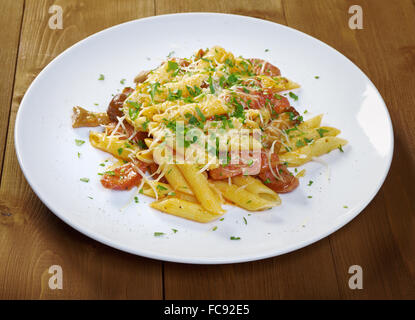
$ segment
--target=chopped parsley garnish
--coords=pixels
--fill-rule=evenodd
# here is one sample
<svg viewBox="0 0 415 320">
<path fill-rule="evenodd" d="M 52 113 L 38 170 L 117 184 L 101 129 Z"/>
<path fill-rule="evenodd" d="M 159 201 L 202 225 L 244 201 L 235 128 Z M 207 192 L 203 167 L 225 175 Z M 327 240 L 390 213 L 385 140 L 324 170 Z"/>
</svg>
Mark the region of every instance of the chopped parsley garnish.
<svg viewBox="0 0 415 320">
<path fill-rule="evenodd" d="M 120 80 L 120 83 L 124 85 L 126 80 L 127 79 L 124 79 Z"/>
<path fill-rule="evenodd" d="M 238 237 L 232 236 L 231 235 L 230 240 L 239 240 L 242 238 Z"/>
<path fill-rule="evenodd" d="M 348 206 L 346 205 L 344 205 L 343 208 L 348 208 Z"/>
<path fill-rule="evenodd" d="M 113 171 L 107 171 L 103 173 L 108 175 L 112 176 L 115 176 L 115 172 Z"/>
<path fill-rule="evenodd" d="M 264 182 L 264 184 L 268 184 L 271 183 L 270 179 L 267 178 Z"/>
<path fill-rule="evenodd" d="M 118 155 L 121 155 L 123 152 L 123 148 L 118 148 L 117 151 Z"/>
<path fill-rule="evenodd" d="M 105 78 L 106 77 L 102 74 L 100 74 L 100 78 L 99 76 L 98 80 L 104 80 Z"/>
<path fill-rule="evenodd" d="M 235 74 L 230 74 L 227 79 L 226 82 L 226 84 L 230 87 L 231 87 L 239 82 L 239 79 L 237 75 Z"/>
<path fill-rule="evenodd" d="M 134 199 L 135 203 L 139 203 L 139 200 L 137 196 L 135 196 Z"/>
<path fill-rule="evenodd" d="M 196 105 L 195 109 L 200 118 L 202 122 L 206 122 L 206 118 L 199 107 L 197 106 Z"/>
<path fill-rule="evenodd" d="M 78 146 L 80 146 L 84 144 L 86 142 L 83 140 L 75 139 L 75 144 Z"/>
<path fill-rule="evenodd" d="M 87 183 L 88 183 L 90 179 L 88 178 L 80 178 L 80 181 Z"/>
<path fill-rule="evenodd" d="M 154 96 L 162 91 L 159 90 L 160 84 L 161 83 L 157 82 L 153 84 L 150 84 L 150 94 L 152 101 L 154 100 Z"/>
<path fill-rule="evenodd" d="M 315 79 L 319 79 L 320 77 L 319 76 L 315 76 Z"/>
<path fill-rule="evenodd" d="M 266 52 L 267 52 L 270 50 L 268 49 L 263 50 Z"/>
<path fill-rule="evenodd" d="M 158 183 L 157 188 L 158 190 L 163 191 L 165 191 L 169 189 L 165 187 L 159 184 Z"/>
<path fill-rule="evenodd" d="M 172 229 L 173 232 L 176 233 L 179 231 L 176 229 Z"/>
<path fill-rule="evenodd" d="M 220 220 L 219 218 L 219 221 L 223 221 L 224 219 L 225 218 L 221 218 Z"/>
<path fill-rule="evenodd" d="M 157 237 L 159 237 L 165 235 L 165 233 L 161 232 L 154 232 L 154 236 Z"/>
<path fill-rule="evenodd" d="M 177 63 L 173 61 L 168 61 L 168 64 L 167 71 L 175 71 L 179 69 L 179 67 Z"/>
<path fill-rule="evenodd" d="M 307 198 L 312 198 L 312 196 L 308 196 Z"/>
<path fill-rule="evenodd" d="M 185 116 L 188 120 L 189 118 L 189 124 L 199 127 L 202 127 L 202 125 L 196 117 L 190 113 L 186 113 Z M 166 126 L 169 127 L 169 125 Z M 175 131 L 175 130 L 176 129 L 172 130 Z M 197 106 L 196 108 L 198 108 Z"/>
<path fill-rule="evenodd" d="M 298 148 L 306 145 L 305 144 L 302 140 L 297 140 L 296 144 L 296 148 L 297 146 Z"/>
<path fill-rule="evenodd" d="M 243 219 L 246 226 L 247 224 L 247 220 L 244 216 Z"/>
<path fill-rule="evenodd" d="M 173 191 L 170 192 L 166 195 L 170 196 L 174 196 L 177 194 Z"/>
<path fill-rule="evenodd" d="M 140 109 L 142 105 L 142 104 L 136 102 L 131 100 L 127 100 L 126 103 L 130 106 L 134 108 L 135 109 L 129 108 L 129 115 L 132 121 L 134 121 L 137 117 Z"/>
<path fill-rule="evenodd" d="M 338 149 L 341 150 L 339 151 L 343 153 L 344 151 L 341 144 L 340 146 L 339 144 Z"/>
<path fill-rule="evenodd" d="M 77 154 L 78 158 L 80 158 L 81 154 L 79 151 Z"/>
<path fill-rule="evenodd" d="M 223 89 L 224 84 L 226 81 L 226 80 L 225 76 L 222 75 L 219 79 L 219 83 L 220 87 L 222 87 Z"/>
<path fill-rule="evenodd" d="M 202 92 L 202 90 L 198 87 L 195 85 L 194 88 L 189 87 L 191 86 L 186 86 L 187 90 L 192 97 L 195 97 L 201 94 Z"/>
<path fill-rule="evenodd" d="M 310 186 L 314 183 L 313 182 L 311 179 L 308 184 L 308 186 Z"/>
<path fill-rule="evenodd" d="M 208 81 L 211 95 L 212 94 L 216 93 L 215 92 L 215 89 L 214 88 L 212 78 L 210 74 Z"/>
<path fill-rule="evenodd" d="M 145 149 L 147 148 L 147 146 L 143 140 L 139 140 L 137 143 L 140 148 Z"/>
<path fill-rule="evenodd" d="M 146 131 L 148 127 L 148 125 L 150 121 L 150 120 L 147 119 L 142 125 L 142 128 Z"/>
<path fill-rule="evenodd" d="M 325 135 L 323 134 L 329 132 L 328 130 L 321 128 L 317 128 L 319 129 L 316 129 L 320 137 L 322 137 Z"/>
<path fill-rule="evenodd" d="M 169 90 L 169 95 L 168 93 L 167 100 L 170 101 L 174 101 L 182 98 L 182 90 L 179 89 L 174 93 Z"/>
<path fill-rule="evenodd" d="M 296 101 L 298 100 L 298 96 L 292 92 L 289 92 L 289 96 Z"/>
<path fill-rule="evenodd" d="M 231 68 L 235 67 L 234 66 L 233 61 L 231 59 L 227 58 L 225 61 L 225 64 Z"/>
<path fill-rule="evenodd" d="M 235 97 L 232 97 L 232 103 L 235 107 L 235 109 L 232 115 L 231 116 L 238 118 L 246 119 L 245 118 L 244 109 L 243 105 L 239 103 Z"/>
</svg>

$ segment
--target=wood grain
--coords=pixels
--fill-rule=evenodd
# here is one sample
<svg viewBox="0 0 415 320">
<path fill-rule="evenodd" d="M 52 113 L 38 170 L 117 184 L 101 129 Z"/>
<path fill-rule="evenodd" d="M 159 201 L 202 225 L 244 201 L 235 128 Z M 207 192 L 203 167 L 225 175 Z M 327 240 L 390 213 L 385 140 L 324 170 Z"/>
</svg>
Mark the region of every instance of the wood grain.
<svg viewBox="0 0 415 320">
<path fill-rule="evenodd" d="M 388 107 L 395 130 L 395 155 L 389 175 L 384 185 L 372 203 L 351 223 L 330 237 L 336 268 L 341 298 L 410 298 L 415 296 L 414 279 L 415 227 L 414 204 L 415 190 L 412 185 L 414 180 L 415 149 L 415 132 L 413 124 L 415 113 L 413 108 L 415 79 L 412 74 L 415 67 L 415 9 L 410 0 L 399 1 L 399 5 L 384 1 L 356 1 L 352 3 L 362 6 L 364 18 L 364 30 L 351 30 L 347 25 L 350 2 L 341 0 L 331 1 L 307 1 L 296 0 L 284 2 L 288 25 L 314 36 L 334 47 L 351 59 L 369 76 L 380 91 Z M 364 290 L 350 290 L 348 286 L 348 268 L 355 264 L 360 265 L 364 272 Z"/>
<path fill-rule="evenodd" d="M 395 298 L 415 299 L 415 189 L 412 184 L 415 179 L 415 109 L 412 104 L 415 99 L 415 0 L 402 0 L 395 2 L 384 0 L 299 0 L 241 1 L 223 0 L 200 1 L 188 0 L 128 0 L 120 1 L 100 0 L 68 1 L 38 0 L 2 0 L 0 6 L 0 40 L 3 45 L 0 54 L 2 69 L 0 86 L 0 142 L 2 175 L 0 185 L 0 299 L 83 299 L 125 298 L 168 299 L 264 299 L 331 298 L 354 299 Z M 289 254 L 261 261 L 233 265 L 209 266 L 162 263 L 122 253 L 93 241 L 73 230 L 50 213 L 29 188 L 21 173 L 14 151 L 13 136 L 15 116 L 22 97 L 28 86 L 44 66 L 67 47 L 91 34 L 118 23 L 150 15 L 194 11 L 222 12 L 252 16 L 284 24 L 307 33 L 331 45 L 356 63 L 372 80 L 384 98 L 392 118 L 395 135 L 395 154 L 390 172 L 381 190 L 368 207 L 353 221 L 337 232 L 313 245 Z M 51 30 L 46 26 L 49 18 L 48 7 L 53 4 L 61 5 L 64 11 L 64 30 Z M 50 290 L 48 286 L 48 268 L 54 264 L 62 265 L 64 275 L 64 290 Z M 348 270 L 351 265 L 361 265 L 364 273 L 364 290 L 350 290 L 348 286 Z M 348 26 L 348 9 L 353 3 L 363 7 L 364 30 L 351 30 Z"/>
<path fill-rule="evenodd" d="M 37 74 L 57 55 L 69 46 L 93 33 L 122 22 L 154 14 L 153 1 L 106 1 L 98 0 L 78 1 L 26 0 L 17 65 L 17 69 L 3 171 L 0 190 L 0 299 L 47 299 L 113 298 L 118 299 L 162 299 L 162 274 L 161 263 L 119 252 L 89 239 L 70 228 L 48 211 L 31 190 L 20 171 L 14 151 L 13 136 L 15 115 L 24 92 Z M 53 3 L 63 7 L 63 30 L 52 30 L 48 28 L 48 9 Z M 63 269 L 63 290 L 50 290 L 48 286 L 49 268 L 53 264 L 61 265 Z M 12 42 L 8 50 L 13 53 Z M 2 82 L 7 80 L 2 74 Z M 8 86 L 14 78 L 10 77 Z M 1 99 L 8 99 L 2 94 Z M 15 18 L 20 19 L 17 12 Z M 9 100 L 4 105 L 9 105 Z"/>
<path fill-rule="evenodd" d="M 20 31 L 23 14 L 23 0 L 5 0 L 0 2 L 0 42 L 2 45 L 0 52 L 0 65 L 2 66 L 2 70 L 0 74 L 0 125 L 0 178 L 3 161 L 3 156 L 5 148 L 11 99 L 15 73 L 16 61 L 19 44 Z"/>
</svg>

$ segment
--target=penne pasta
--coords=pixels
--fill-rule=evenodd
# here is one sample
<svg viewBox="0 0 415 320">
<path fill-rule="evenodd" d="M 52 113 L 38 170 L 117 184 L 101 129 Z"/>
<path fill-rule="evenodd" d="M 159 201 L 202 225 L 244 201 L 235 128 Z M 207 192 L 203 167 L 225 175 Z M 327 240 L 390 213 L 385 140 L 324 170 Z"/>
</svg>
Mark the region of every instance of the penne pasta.
<svg viewBox="0 0 415 320">
<path fill-rule="evenodd" d="M 169 196 L 173 196 L 178 198 L 192 202 L 197 203 L 197 199 L 192 195 L 187 194 L 180 192 L 175 191 L 169 184 L 168 184 L 157 182 L 150 181 L 143 185 L 143 186 L 139 193 L 141 193 L 150 197 L 159 199 L 164 198 Z M 157 193 L 157 198 L 156 196 L 155 189 Z M 148 185 L 152 183 L 152 186 Z"/>
<path fill-rule="evenodd" d="M 299 186 L 299 178 L 305 176 L 305 169 L 295 175 L 286 168 L 301 165 L 334 149 L 345 145 L 347 141 L 337 137 L 341 131 L 331 126 L 321 126 L 322 113 L 303 122 L 303 117 L 291 104 L 291 99 L 298 100 L 295 92 L 280 92 L 300 88 L 299 84 L 281 75 L 279 68 L 262 59 L 237 56 L 221 47 L 215 46 L 208 49 L 201 49 L 189 58 L 169 57 L 153 70 L 144 72 L 138 75 L 135 88 L 127 87 L 112 99 L 105 113 L 91 112 L 79 107 L 73 109 L 73 127 L 104 125 L 104 132 L 90 131 L 89 138 L 91 145 L 116 157 L 119 161 L 102 174 L 101 182 L 104 187 L 117 190 L 131 189 L 139 184 L 140 193 L 156 199 L 150 207 L 172 215 L 203 223 L 213 221 L 225 212 L 221 204 L 231 204 L 250 211 L 265 210 L 281 204 L 280 194 L 294 191 Z M 74 140 L 79 147 L 84 141 Z"/>
<path fill-rule="evenodd" d="M 336 136 L 340 134 L 340 130 L 332 127 L 319 127 L 317 128 L 313 128 L 302 131 L 298 130 L 290 131 L 288 135 L 288 141 L 284 140 L 284 148 L 281 148 L 280 152 L 281 154 L 286 152 L 293 151 L 297 150 L 299 148 L 313 143 L 317 140 L 323 137 L 332 136 L 332 137 Z"/>
<path fill-rule="evenodd" d="M 281 200 L 278 194 L 269 188 L 265 185 L 259 180 L 251 176 L 244 176 L 240 175 L 242 176 L 237 176 L 232 178 L 232 183 L 236 185 L 241 188 L 243 188 L 247 191 L 252 193 L 267 201 L 275 203 L 275 205 L 281 205 Z"/>
<path fill-rule="evenodd" d="M 208 211 L 215 214 L 220 214 L 224 212 L 216 195 L 210 188 L 207 178 L 203 174 L 199 172 L 195 165 L 189 164 L 180 164 L 182 165 L 177 165 L 187 182 L 192 189 L 195 196 L 204 208 Z"/>
<path fill-rule="evenodd" d="M 178 198 L 172 197 L 153 202 L 150 205 L 151 207 L 158 210 L 169 214 L 198 222 L 205 223 L 218 219 L 221 215 L 213 214 L 207 211 L 199 204 L 180 199 Z"/>
<path fill-rule="evenodd" d="M 263 198 L 256 194 L 250 192 L 236 185 L 232 184 L 222 181 L 211 181 L 217 189 L 218 188 L 225 198 L 238 206 L 250 211 L 258 211 L 268 209 L 278 204 L 267 200 Z"/>
<path fill-rule="evenodd" d="M 131 156 L 133 156 L 140 150 L 137 146 L 130 144 L 126 139 L 122 140 L 116 137 L 107 136 L 103 133 L 96 132 L 94 131 L 90 131 L 89 139 L 91 144 L 96 148 L 109 153 L 115 157 L 127 161 L 131 161 Z"/>
<path fill-rule="evenodd" d="M 312 144 L 299 148 L 295 151 L 291 152 L 287 152 L 280 155 L 280 161 L 286 162 L 289 167 L 294 167 L 302 165 L 307 162 L 311 161 L 314 157 L 318 157 L 331 151 L 347 144 L 346 140 L 336 137 L 325 137 L 317 140 Z"/>
<path fill-rule="evenodd" d="M 179 191 L 186 194 L 193 195 L 193 192 L 183 175 L 176 165 L 172 164 L 173 165 L 167 165 L 165 177 L 169 183 L 174 189 L 174 190 Z"/>
</svg>

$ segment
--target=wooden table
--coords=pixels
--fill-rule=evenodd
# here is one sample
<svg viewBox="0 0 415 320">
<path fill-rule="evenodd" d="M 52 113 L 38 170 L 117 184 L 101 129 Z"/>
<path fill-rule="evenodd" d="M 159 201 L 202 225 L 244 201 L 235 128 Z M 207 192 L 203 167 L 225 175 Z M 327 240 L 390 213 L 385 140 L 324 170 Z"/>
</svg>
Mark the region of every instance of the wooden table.
<svg viewBox="0 0 415 320">
<path fill-rule="evenodd" d="M 411 0 L 390 1 L 386 0 L 211 0 L 207 1 L 187 0 L 125 0 L 121 1 L 99 0 L 1 0 L 0 5 L 0 59 L 1 63 L 0 84 L 0 155 L 1 178 L 0 193 L 0 299 L 105 299 L 292 299 L 303 298 L 320 299 L 415 298 L 415 43 L 415 2 Z M 365 210 L 355 219 L 341 230 L 309 247 L 278 257 L 250 263 L 218 266 L 204 266 L 164 263 L 127 254 L 108 247 L 90 239 L 74 230 L 61 221 L 44 206 L 29 187 L 21 172 L 15 155 L 13 134 L 16 113 L 26 89 L 36 76 L 51 60 L 68 47 L 90 35 L 111 26 L 131 20 L 154 15 L 189 11 L 209 11 L 247 15 L 287 25 L 307 33 L 329 44 L 347 56 L 369 76 L 380 91 L 389 109 L 395 132 L 395 153 L 390 172 L 381 190 Z M 55 264 L 61 265 L 64 271 L 63 290 L 50 290 L 48 268 Z M 353 30 L 348 27 L 349 8 L 353 3 L 363 7 L 363 30 Z M 53 3 L 63 7 L 63 30 L 48 29 L 49 8 Z M 363 290 L 351 290 L 348 285 L 350 265 L 361 265 L 364 273 Z"/>
</svg>

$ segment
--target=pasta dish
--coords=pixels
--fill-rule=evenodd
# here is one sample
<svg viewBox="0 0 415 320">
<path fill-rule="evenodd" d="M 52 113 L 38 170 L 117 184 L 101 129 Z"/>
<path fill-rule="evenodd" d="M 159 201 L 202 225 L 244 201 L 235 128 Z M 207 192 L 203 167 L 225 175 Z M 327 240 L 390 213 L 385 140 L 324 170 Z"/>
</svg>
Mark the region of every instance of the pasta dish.
<svg viewBox="0 0 415 320">
<path fill-rule="evenodd" d="M 143 71 L 135 79 L 135 88 L 127 87 L 120 93 L 114 96 L 106 112 L 92 112 L 78 106 L 73 109 L 73 127 L 103 127 L 98 131 L 90 131 L 89 140 L 93 146 L 110 154 L 118 160 L 101 172 L 101 183 L 103 187 L 115 190 L 127 190 L 137 187 L 137 192 L 155 198 L 150 207 L 169 214 L 200 222 L 207 222 L 217 219 L 225 213 L 223 204 L 231 204 L 250 211 L 265 210 L 281 204 L 279 194 L 290 192 L 297 188 L 304 171 L 295 174 L 287 168 L 297 167 L 337 148 L 341 151 L 347 141 L 338 137 L 340 131 L 334 127 L 321 126 L 322 114 L 305 121 L 290 103 L 289 99 L 297 100 L 297 95 L 290 90 L 300 88 L 298 84 L 282 76 L 277 67 L 261 59 L 248 59 L 236 56 L 220 47 L 216 46 L 208 49 L 201 49 L 189 58 L 168 57 L 161 65 L 150 71 Z"/>
</svg>

